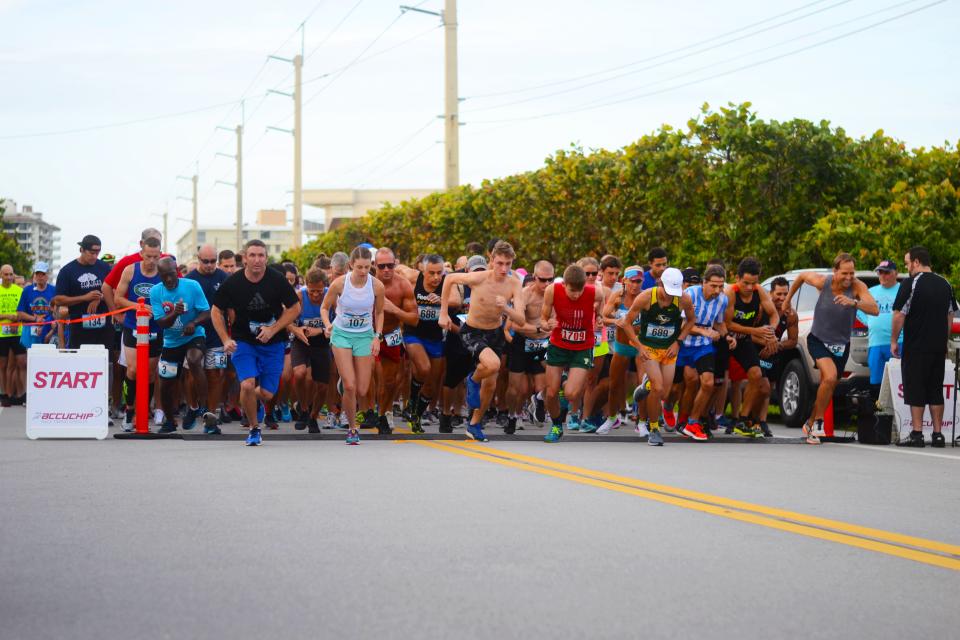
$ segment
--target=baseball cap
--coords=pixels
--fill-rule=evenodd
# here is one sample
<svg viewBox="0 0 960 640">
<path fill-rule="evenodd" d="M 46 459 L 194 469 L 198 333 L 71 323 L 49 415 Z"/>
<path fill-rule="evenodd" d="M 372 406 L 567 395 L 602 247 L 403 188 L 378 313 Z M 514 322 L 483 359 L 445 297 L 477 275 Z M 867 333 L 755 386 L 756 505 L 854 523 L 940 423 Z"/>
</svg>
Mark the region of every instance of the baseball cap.
<svg viewBox="0 0 960 640">
<path fill-rule="evenodd" d="M 110 253 L 106 253 L 106 254 L 101 255 L 100 259 L 104 262 L 111 264 L 115 263 L 115 258 L 114 254 Z"/>
<path fill-rule="evenodd" d="M 624 277 L 630 280 L 637 278 L 642 278 L 643 274 L 643 269 L 638 266 L 630 266 L 625 270 Z"/>
<path fill-rule="evenodd" d="M 82 240 L 77 244 L 82 248 L 86 250 L 90 250 L 93 246 L 103 246 L 100 240 L 97 236 L 89 234 L 84 236 Z"/>
<path fill-rule="evenodd" d="M 694 268 L 689 268 L 689 267 L 682 270 L 683 283 L 694 284 L 701 284 L 701 277 L 698 271 Z"/>
<path fill-rule="evenodd" d="M 42 261 L 38 261 L 35 265 L 33 271 L 35 273 L 49 273 L 49 266 L 46 262 Z"/>
<path fill-rule="evenodd" d="M 481 270 L 485 270 L 487 266 L 487 260 L 483 256 L 477 255 L 473 255 L 468 260 L 467 267 L 467 271 L 470 272 Z"/>
<path fill-rule="evenodd" d="M 876 272 L 885 271 L 896 271 L 896 265 L 893 261 L 889 260 L 882 260 L 879 264 L 875 269 Z"/>
<path fill-rule="evenodd" d="M 683 273 L 678 269 L 672 267 L 665 270 L 661 277 L 661 282 L 667 294 L 671 296 L 679 296 L 683 294 Z"/>
</svg>

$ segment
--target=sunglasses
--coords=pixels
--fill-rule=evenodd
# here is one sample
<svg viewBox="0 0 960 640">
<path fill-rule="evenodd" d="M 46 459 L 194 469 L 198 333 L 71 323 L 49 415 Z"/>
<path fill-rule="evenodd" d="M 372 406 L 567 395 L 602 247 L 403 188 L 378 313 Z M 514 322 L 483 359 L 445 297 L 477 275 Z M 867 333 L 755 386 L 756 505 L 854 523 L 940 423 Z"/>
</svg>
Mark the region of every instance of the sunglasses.
<svg viewBox="0 0 960 640">
<path fill-rule="evenodd" d="M 395 269 L 396 264 L 390 263 L 386 263 L 384 264 L 376 264 L 376 268 L 378 269 L 385 270 L 390 270 Z"/>
<path fill-rule="evenodd" d="M 597 277 L 598 275 L 598 271 L 586 271 L 584 272 L 587 277 Z"/>
<path fill-rule="evenodd" d="M 639 278 L 634 278 L 630 279 L 630 282 L 634 283 L 638 283 L 638 284 L 643 282 L 643 278 L 641 277 Z"/>
<path fill-rule="evenodd" d="M 216 264 L 217 260 L 216 258 L 212 259 L 202 259 L 202 258 L 198 260 L 203 264 Z"/>
<path fill-rule="evenodd" d="M 547 277 L 536 277 L 536 280 L 542 283 L 549 283 L 553 281 L 553 278 Z"/>
</svg>

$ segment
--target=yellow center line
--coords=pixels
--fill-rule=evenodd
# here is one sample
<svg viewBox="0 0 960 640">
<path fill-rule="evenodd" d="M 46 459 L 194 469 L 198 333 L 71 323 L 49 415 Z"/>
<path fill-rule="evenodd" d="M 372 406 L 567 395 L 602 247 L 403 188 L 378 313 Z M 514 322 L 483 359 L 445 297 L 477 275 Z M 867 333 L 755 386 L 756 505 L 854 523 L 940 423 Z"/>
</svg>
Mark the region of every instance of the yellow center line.
<svg viewBox="0 0 960 640">
<path fill-rule="evenodd" d="M 886 554 L 960 572 L 960 558 L 954 557 L 960 547 L 939 542 L 763 506 L 668 486 L 583 468 L 470 443 L 426 441 L 415 441 L 419 445 L 513 468 L 631 495 L 730 519 Z"/>
</svg>

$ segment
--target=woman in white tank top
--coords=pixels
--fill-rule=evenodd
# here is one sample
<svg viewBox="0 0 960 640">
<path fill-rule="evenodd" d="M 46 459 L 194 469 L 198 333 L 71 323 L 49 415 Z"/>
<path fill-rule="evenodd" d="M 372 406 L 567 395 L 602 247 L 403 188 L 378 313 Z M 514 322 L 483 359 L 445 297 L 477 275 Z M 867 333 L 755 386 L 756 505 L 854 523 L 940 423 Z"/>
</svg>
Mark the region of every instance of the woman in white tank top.
<svg viewBox="0 0 960 640">
<path fill-rule="evenodd" d="M 371 250 L 364 247 L 356 247 L 351 254 L 348 272 L 335 280 L 330 286 L 321 306 L 321 316 L 343 386 L 342 403 L 349 427 L 346 440 L 347 444 L 359 444 L 359 434 L 356 425 L 357 399 L 366 395 L 369 389 L 375 358 L 379 351 L 383 319 L 384 285 L 370 274 L 372 258 Z M 330 309 L 336 305 L 336 316 L 331 322 Z"/>
</svg>

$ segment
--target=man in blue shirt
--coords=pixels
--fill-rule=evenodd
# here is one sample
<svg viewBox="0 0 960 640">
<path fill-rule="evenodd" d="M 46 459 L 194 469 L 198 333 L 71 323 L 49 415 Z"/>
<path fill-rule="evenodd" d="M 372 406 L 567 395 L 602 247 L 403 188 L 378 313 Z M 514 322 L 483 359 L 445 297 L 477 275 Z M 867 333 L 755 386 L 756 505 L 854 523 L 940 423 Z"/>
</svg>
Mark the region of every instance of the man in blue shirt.
<svg viewBox="0 0 960 640">
<path fill-rule="evenodd" d="M 185 361 L 190 371 L 201 406 L 189 408 L 183 423 L 184 430 L 192 429 L 198 417 L 202 417 L 205 424 L 205 434 L 220 435 L 216 416 L 206 411 L 207 386 L 203 363 L 205 347 L 205 334 L 203 325 L 210 317 L 210 307 L 199 283 L 193 280 L 179 279 L 176 262 L 170 257 L 159 260 L 158 267 L 161 283 L 153 286 L 150 291 L 150 302 L 154 319 L 163 331 L 163 346 L 158 365 L 158 374 L 161 386 L 161 401 L 166 419 L 160 430 L 161 434 L 175 432 L 177 428 L 174 418 L 173 393 L 176 386 L 173 382 L 179 377 Z"/>
<path fill-rule="evenodd" d="M 886 362 L 891 358 L 891 337 L 893 313 L 893 304 L 900 287 L 896 265 L 892 260 L 882 260 L 875 270 L 881 283 L 868 290 L 879 306 L 879 315 L 873 317 L 858 311 L 857 318 L 868 327 L 868 364 L 870 371 L 870 380 L 871 392 L 874 400 L 878 399 Z M 902 332 L 897 341 L 902 345 Z"/>
<path fill-rule="evenodd" d="M 23 290 L 17 310 L 19 318 L 22 322 L 35 323 L 53 321 L 51 302 L 55 294 L 53 288 L 48 285 L 48 275 L 49 267 L 47 263 L 41 261 L 36 263 L 34 270 L 33 284 L 26 286 Z M 21 342 L 26 349 L 36 343 L 44 343 L 49 341 L 49 337 L 53 334 L 52 325 L 38 325 L 24 327 L 21 336 Z"/>
<path fill-rule="evenodd" d="M 205 403 L 208 409 L 216 414 L 223 397 L 223 384 L 228 365 L 228 356 L 224 351 L 222 342 L 209 320 L 203 323 L 206 346 L 204 365 L 208 389 L 207 398 L 195 401 Z M 208 304 L 212 305 L 215 296 L 220 286 L 229 275 L 217 267 L 218 253 L 211 244 L 204 244 L 198 251 L 197 255 L 199 263 L 197 268 L 189 272 L 185 277 L 200 284 Z M 188 398 L 195 399 L 195 390 L 189 386 L 187 392 Z"/>
</svg>

